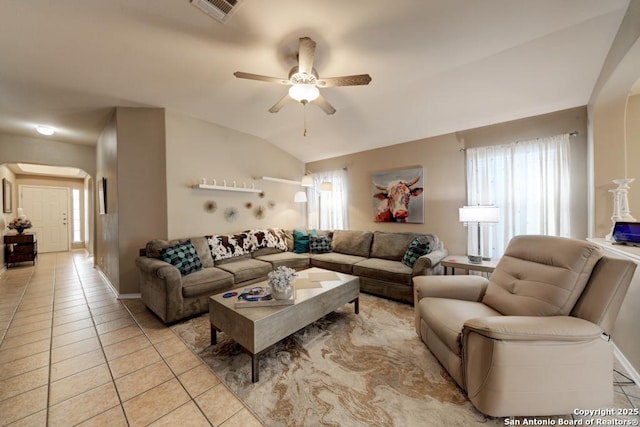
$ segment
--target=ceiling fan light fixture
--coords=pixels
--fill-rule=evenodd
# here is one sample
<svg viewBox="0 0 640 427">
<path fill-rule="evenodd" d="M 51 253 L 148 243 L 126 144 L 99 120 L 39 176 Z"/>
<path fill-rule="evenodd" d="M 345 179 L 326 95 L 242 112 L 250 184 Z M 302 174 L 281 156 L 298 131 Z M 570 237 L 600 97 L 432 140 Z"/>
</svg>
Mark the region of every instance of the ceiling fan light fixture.
<svg viewBox="0 0 640 427">
<path fill-rule="evenodd" d="M 318 98 L 319 94 L 319 89 L 315 85 L 307 84 L 293 84 L 290 88 L 288 93 L 290 97 L 299 102 L 309 102 L 313 101 Z"/>
</svg>

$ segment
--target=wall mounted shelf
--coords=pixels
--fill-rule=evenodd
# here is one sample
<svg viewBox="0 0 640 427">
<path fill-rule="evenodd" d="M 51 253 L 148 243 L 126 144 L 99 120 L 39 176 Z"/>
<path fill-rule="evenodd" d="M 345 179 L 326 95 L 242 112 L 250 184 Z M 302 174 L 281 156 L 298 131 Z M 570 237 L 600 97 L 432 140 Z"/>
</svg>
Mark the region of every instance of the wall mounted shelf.
<svg viewBox="0 0 640 427">
<path fill-rule="evenodd" d="M 217 190 L 242 192 L 259 193 L 263 191 L 261 189 L 253 188 L 236 187 L 224 186 L 205 184 L 197 184 L 192 187 L 196 189 Z"/>
<path fill-rule="evenodd" d="M 299 186 L 301 185 L 301 181 L 298 180 L 298 181 L 280 178 L 267 176 L 261 176 L 263 177 L 259 177 L 255 178 L 261 180 L 279 182 L 296 185 Z"/>
</svg>

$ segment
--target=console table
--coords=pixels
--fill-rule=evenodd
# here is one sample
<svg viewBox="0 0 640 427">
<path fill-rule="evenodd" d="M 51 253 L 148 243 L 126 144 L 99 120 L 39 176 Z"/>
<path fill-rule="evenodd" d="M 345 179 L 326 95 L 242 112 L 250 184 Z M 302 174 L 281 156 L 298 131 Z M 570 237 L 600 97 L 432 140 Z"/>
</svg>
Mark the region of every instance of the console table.
<svg viewBox="0 0 640 427">
<path fill-rule="evenodd" d="M 32 261 L 34 265 L 37 255 L 37 242 L 36 235 L 31 233 L 24 233 L 22 234 L 9 234 L 4 236 L 5 252 L 5 262 L 8 268 L 10 264 L 14 264 L 20 262 Z"/>
</svg>

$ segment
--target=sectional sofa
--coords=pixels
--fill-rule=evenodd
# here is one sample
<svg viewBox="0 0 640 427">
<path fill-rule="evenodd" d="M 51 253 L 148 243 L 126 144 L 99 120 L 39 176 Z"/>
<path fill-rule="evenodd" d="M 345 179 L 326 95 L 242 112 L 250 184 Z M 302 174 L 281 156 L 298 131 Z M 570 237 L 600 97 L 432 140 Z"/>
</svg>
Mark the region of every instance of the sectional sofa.
<svg viewBox="0 0 640 427">
<path fill-rule="evenodd" d="M 249 285 L 266 279 L 268 273 L 279 266 L 286 266 L 299 270 L 313 266 L 359 276 L 361 291 L 408 303 L 413 304 L 413 276 L 439 274 L 443 271 L 440 262 L 448 253 L 438 238 L 434 234 L 401 233 L 343 230 L 316 232 L 329 246 L 318 253 L 311 253 L 300 250 L 300 242 L 294 239 L 293 230 L 265 229 L 226 235 L 216 235 L 174 240 L 151 240 L 136 261 L 139 274 L 142 299 L 146 306 L 167 324 L 208 311 L 208 297 L 213 294 Z M 416 240 L 428 249 L 426 254 L 414 257 L 412 267 L 406 260 L 410 247 L 414 247 Z"/>
</svg>

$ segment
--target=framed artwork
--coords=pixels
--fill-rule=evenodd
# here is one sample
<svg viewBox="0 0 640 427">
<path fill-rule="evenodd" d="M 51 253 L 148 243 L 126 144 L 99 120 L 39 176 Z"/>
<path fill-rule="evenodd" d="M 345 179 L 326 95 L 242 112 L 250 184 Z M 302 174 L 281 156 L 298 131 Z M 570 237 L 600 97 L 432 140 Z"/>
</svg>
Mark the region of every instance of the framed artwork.
<svg viewBox="0 0 640 427">
<path fill-rule="evenodd" d="M 12 183 L 4 177 L 3 180 L 3 213 L 12 213 Z"/>
<path fill-rule="evenodd" d="M 103 177 L 97 181 L 98 187 L 99 209 L 100 214 L 107 214 L 107 180 Z"/>
<path fill-rule="evenodd" d="M 424 187 L 422 167 L 411 167 L 413 168 L 400 169 L 372 174 L 372 195 L 374 222 L 420 223 L 424 223 L 424 197 L 423 193 Z"/>
</svg>

